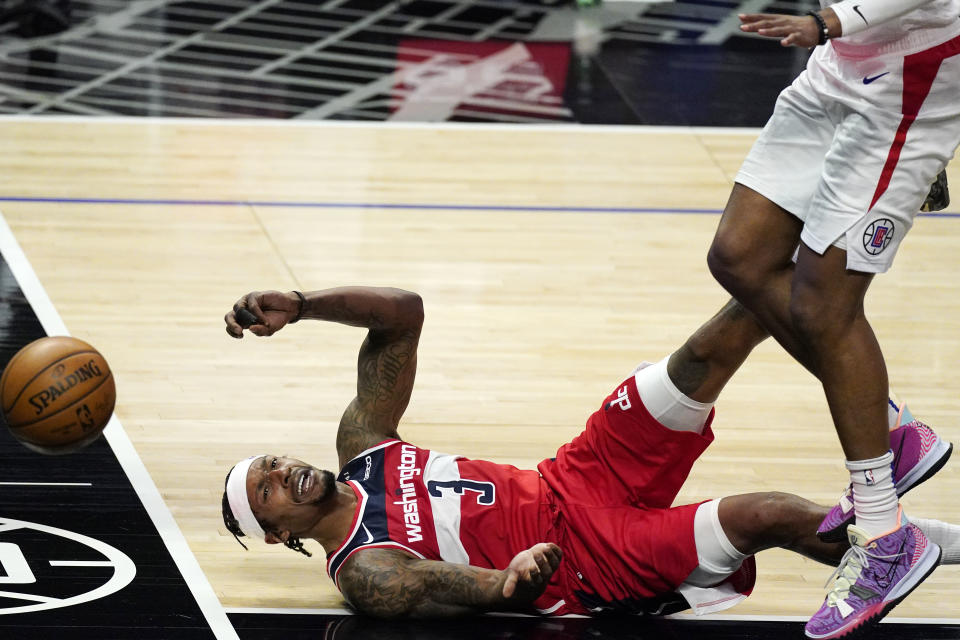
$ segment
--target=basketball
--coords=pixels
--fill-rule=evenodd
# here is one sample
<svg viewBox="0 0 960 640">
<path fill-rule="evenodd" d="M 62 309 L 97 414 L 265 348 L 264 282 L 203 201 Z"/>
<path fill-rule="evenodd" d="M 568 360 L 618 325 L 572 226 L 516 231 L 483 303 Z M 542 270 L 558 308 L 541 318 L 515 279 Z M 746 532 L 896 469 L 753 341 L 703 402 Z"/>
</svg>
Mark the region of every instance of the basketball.
<svg viewBox="0 0 960 640">
<path fill-rule="evenodd" d="M 41 338 L 30 343 L 18 351 L 4 368 L 0 381 L 0 404 L 6 424 L 15 438 L 30 449 L 40 453 L 55 455 L 73 452 L 88 445 L 98 438 L 112 416 L 116 399 L 115 383 L 107 362 L 99 352 L 86 342 L 72 337 L 55 336 Z"/>
</svg>

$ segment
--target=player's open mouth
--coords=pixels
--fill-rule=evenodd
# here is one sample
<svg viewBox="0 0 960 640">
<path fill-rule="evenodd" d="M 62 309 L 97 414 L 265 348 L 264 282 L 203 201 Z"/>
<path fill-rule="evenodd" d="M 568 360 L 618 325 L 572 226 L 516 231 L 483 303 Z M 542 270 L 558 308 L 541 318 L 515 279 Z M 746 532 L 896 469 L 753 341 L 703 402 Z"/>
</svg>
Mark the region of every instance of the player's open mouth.
<svg viewBox="0 0 960 640">
<path fill-rule="evenodd" d="M 304 497 L 316 484 L 316 482 L 311 469 L 307 468 L 300 474 L 296 484 L 295 490 L 298 501 L 303 501 Z"/>
</svg>

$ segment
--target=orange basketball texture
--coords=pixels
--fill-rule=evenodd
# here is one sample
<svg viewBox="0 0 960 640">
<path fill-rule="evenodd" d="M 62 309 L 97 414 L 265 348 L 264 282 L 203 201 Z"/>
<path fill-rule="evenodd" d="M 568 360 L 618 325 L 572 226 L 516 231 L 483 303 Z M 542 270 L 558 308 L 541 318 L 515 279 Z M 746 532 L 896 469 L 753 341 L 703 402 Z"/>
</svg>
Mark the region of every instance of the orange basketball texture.
<svg viewBox="0 0 960 640">
<path fill-rule="evenodd" d="M 41 338 L 23 347 L 8 363 L 0 377 L 0 403 L 7 425 L 14 437 L 31 449 L 48 454 L 68 453 L 88 445 L 98 437 L 112 416 L 116 399 L 115 383 L 107 362 L 99 352 L 86 342 L 72 337 L 56 336 Z"/>
</svg>

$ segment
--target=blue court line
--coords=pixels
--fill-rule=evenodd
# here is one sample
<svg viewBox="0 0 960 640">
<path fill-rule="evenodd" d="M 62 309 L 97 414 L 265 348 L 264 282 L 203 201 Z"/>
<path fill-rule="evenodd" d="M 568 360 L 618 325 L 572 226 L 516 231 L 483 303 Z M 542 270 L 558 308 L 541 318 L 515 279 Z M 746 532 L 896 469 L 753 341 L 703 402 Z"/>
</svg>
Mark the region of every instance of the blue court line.
<svg viewBox="0 0 960 640">
<path fill-rule="evenodd" d="M 0 195 L 0 202 L 56 203 L 161 205 L 176 206 L 244 206 L 349 209 L 445 210 L 474 211 L 560 212 L 611 213 L 629 213 L 633 214 L 654 213 L 679 214 L 719 214 L 723 211 L 719 209 L 630 207 L 583 207 L 569 206 L 467 205 L 411 203 L 363 203 L 260 201 L 206 200 L 154 199 L 102 198 L 5 197 Z"/>
<path fill-rule="evenodd" d="M 114 198 L 65 198 L 0 196 L 0 202 L 57 203 L 100 204 L 114 205 L 119 204 L 185 206 L 244 206 L 341 209 L 444 210 L 471 211 L 561 212 L 648 214 L 708 214 L 717 215 L 722 213 L 722 209 L 634 207 L 621 207 L 498 205 L 467 205 L 412 203 L 357 203 L 274 201 L 204 200 Z M 920 213 L 921 217 L 960 218 L 960 212 Z"/>
</svg>

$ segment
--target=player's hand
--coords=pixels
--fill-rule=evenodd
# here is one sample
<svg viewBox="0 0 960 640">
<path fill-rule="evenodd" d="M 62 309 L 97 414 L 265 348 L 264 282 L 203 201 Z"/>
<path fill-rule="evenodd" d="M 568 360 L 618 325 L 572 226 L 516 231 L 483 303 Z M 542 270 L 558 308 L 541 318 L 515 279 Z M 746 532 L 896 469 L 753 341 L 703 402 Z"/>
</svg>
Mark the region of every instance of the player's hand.
<svg viewBox="0 0 960 640">
<path fill-rule="evenodd" d="M 255 335 L 264 337 L 272 335 L 284 327 L 289 321 L 294 319 L 299 309 L 299 298 L 293 293 L 284 293 L 277 291 L 250 292 L 236 302 L 231 310 L 224 317 L 227 333 L 234 338 L 242 338 L 244 329 L 248 330 Z"/>
<path fill-rule="evenodd" d="M 505 571 L 505 578 L 502 590 L 503 597 L 510 601 L 521 603 L 531 603 L 543 594 L 552 576 L 559 566 L 562 558 L 562 551 L 558 545 L 551 543 L 539 543 L 528 549 L 521 552 L 513 558 Z"/>
<path fill-rule="evenodd" d="M 762 36 L 781 38 L 780 45 L 785 46 L 812 47 L 818 45 L 820 36 L 818 24 L 812 16 L 796 16 L 777 14 L 739 14 L 738 16 L 741 22 L 740 29 L 745 32 L 754 32 Z"/>
</svg>

